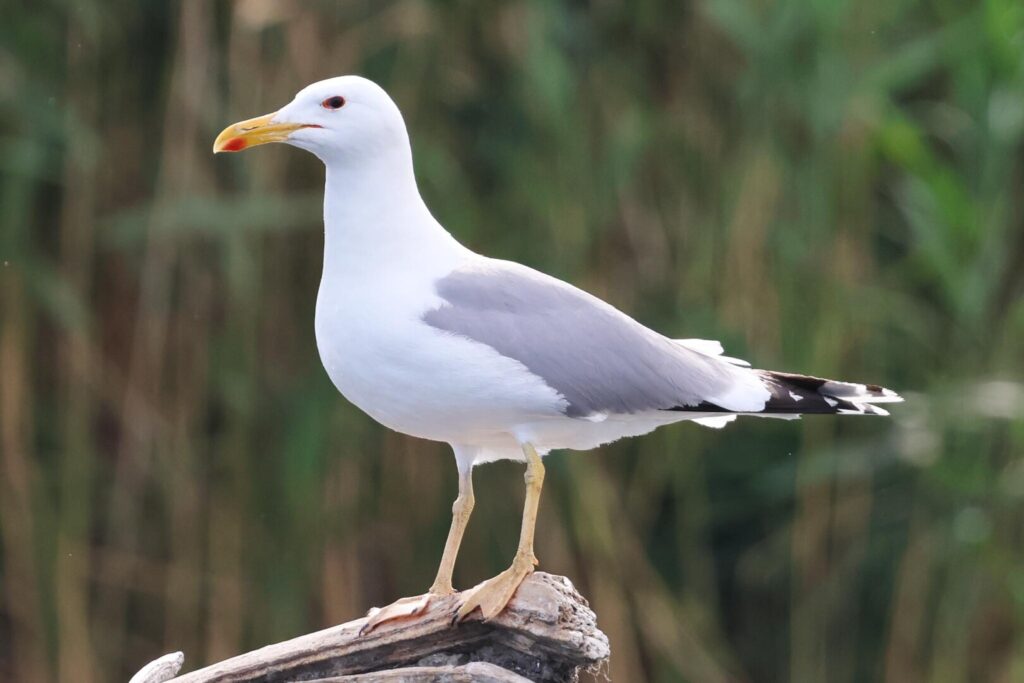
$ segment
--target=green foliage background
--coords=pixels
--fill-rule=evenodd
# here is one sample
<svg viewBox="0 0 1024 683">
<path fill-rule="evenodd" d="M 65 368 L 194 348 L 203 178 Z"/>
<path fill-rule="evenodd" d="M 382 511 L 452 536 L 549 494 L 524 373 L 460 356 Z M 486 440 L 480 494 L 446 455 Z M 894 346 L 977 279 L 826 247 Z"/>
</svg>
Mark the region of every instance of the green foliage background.
<svg viewBox="0 0 1024 683">
<path fill-rule="evenodd" d="M 116 681 L 161 653 L 182 648 L 191 666 L 358 616 L 367 608 L 428 587 L 443 543 L 457 477 L 448 448 L 386 432 L 338 396 L 319 365 L 311 324 L 321 256 L 321 169 L 315 158 L 284 146 L 213 158 L 211 140 L 226 123 L 276 109 L 309 81 L 344 73 L 366 74 L 388 88 L 407 116 L 423 193 L 439 219 L 467 245 L 571 280 L 672 336 L 721 338 L 730 353 L 767 367 L 884 383 L 909 398 L 888 420 L 742 421 L 720 432 L 682 424 L 592 453 L 551 455 L 537 541 L 543 569 L 570 576 L 593 603 L 614 650 L 609 674 L 617 681 L 1011 681 L 1024 679 L 1024 8 L 1017 0 L 389 1 L 5 0 L 0 21 L 0 680 Z M 504 568 L 514 552 L 521 501 L 520 467 L 504 462 L 477 471 L 477 506 L 455 575 L 464 588 Z"/>
</svg>

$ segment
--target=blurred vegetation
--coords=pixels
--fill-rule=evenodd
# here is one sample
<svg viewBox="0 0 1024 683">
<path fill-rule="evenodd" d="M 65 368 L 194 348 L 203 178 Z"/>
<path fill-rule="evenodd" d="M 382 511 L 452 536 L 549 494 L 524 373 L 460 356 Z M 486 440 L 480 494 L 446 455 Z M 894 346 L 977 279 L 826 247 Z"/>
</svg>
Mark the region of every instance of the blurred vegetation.
<svg viewBox="0 0 1024 683">
<path fill-rule="evenodd" d="M 161 653 L 182 648 L 192 666 L 347 619 L 430 585 L 443 543 L 457 479 L 448 447 L 388 433 L 338 396 L 319 365 L 311 324 L 321 256 L 321 167 L 313 157 L 282 146 L 214 159 L 211 140 L 226 123 L 278 108 L 307 82 L 347 72 L 370 76 L 390 90 L 408 118 L 423 193 L 439 219 L 469 246 L 568 278 L 670 335 L 721 338 L 729 352 L 768 367 L 884 383 L 909 397 L 890 420 L 743 421 L 720 432 L 683 424 L 593 453 L 552 455 L 537 535 L 542 568 L 570 576 L 591 600 L 614 646 L 610 674 L 615 681 L 1024 681 L 1024 5 L 1018 0 L 885 0 L 389 1 L 9 0 L 0 20 L 0 680 L 116 681 Z M 505 567 L 515 549 L 522 493 L 519 466 L 503 462 L 477 471 L 477 506 L 456 571 L 456 585 L 467 587 Z"/>
</svg>

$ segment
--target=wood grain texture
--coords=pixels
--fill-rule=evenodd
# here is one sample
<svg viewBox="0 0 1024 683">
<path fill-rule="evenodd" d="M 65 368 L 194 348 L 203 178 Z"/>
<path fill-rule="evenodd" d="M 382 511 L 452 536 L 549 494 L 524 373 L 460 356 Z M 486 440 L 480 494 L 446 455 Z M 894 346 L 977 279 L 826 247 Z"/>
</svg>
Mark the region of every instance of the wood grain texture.
<svg viewBox="0 0 1024 683">
<path fill-rule="evenodd" d="M 311 683 L 491 683 L 531 683 L 529 679 L 496 665 L 484 662 L 472 662 L 464 665 L 446 666 L 426 666 L 404 667 L 397 669 L 323 679 L 318 679 Z"/>
<path fill-rule="evenodd" d="M 176 683 L 217 683 L 303 681 L 406 681 L 420 683 L 427 681 L 492 681 L 505 683 L 524 680 L 554 683 L 574 681 L 580 668 L 598 668 L 609 658 L 610 650 L 607 637 L 597 627 L 596 616 L 567 578 L 537 572 L 526 579 L 505 611 L 489 622 L 482 622 L 478 611 L 456 626 L 451 621 L 459 603 L 458 595 L 437 599 L 419 617 L 387 623 L 364 635 L 358 634 L 366 619 L 360 619 L 255 650 L 172 679 Z"/>
</svg>

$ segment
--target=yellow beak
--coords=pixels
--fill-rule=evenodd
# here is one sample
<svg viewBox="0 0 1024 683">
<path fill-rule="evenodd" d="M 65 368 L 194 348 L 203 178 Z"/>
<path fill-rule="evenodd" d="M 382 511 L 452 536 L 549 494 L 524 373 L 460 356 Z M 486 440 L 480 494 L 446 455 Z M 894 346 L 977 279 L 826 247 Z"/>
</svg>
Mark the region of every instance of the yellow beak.
<svg viewBox="0 0 1024 683">
<path fill-rule="evenodd" d="M 226 152 L 237 152 L 253 146 L 274 142 L 281 142 L 287 139 L 291 133 L 298 129 L 318 126 L 311 124 L 283 123 L 271 123 L 273 119 L 277 112 L 236 123 L 224 129 L 217 137 L 213 146 L 213 153 Z"/>
</svg>

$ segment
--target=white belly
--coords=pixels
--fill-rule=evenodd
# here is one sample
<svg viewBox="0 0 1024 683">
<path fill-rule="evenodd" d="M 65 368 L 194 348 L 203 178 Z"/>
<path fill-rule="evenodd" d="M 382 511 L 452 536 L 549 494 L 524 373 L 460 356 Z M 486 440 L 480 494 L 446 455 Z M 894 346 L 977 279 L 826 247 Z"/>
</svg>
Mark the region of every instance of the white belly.
<svg viewBox="0 0 1024 683">
<path fill-rule="evenodd" d="M 385 291 L 342 292 L 321 287 L 316 314 L 316 337 L 321 360 L 332 382 L 346 398 L 385 426 L 403 433 L 434 440 L 483 446 L 514 443 L 514 432 L 519 425 L 561 417 L 564 401 L 557 393 L 519 363 L 482 344 L 437 330 L 421 321 L 422 312 L 437 305 L 434 295 L 420 287 L 415 297 L 401 294 L 402 282 Z"/>
<path fill-rule="evenodd" d="M 334 385 L 350 401 L 386 427 L 417 437 L 480 448 L 476 462 L 522 457 L 519 444 L 527 441 L 543 452 L 558 448 L 585 450 L 625 437 L 642 434 L 668 423 L 687 419 L 687 414 L 658 412 L 644 415 L 613 416 L 593 421 L 565 416 L 565 399 L 518 361 L 503 356 L 489 346 L 433 328 L 422 321 L 422 313 L 442 304 L 430 286 L 391 278 L 387 286 L 362 286 L 354 279 L 343 286 L 321 287 L 316 306 L 316 338 L 321 360 Z"/>
</svg>

